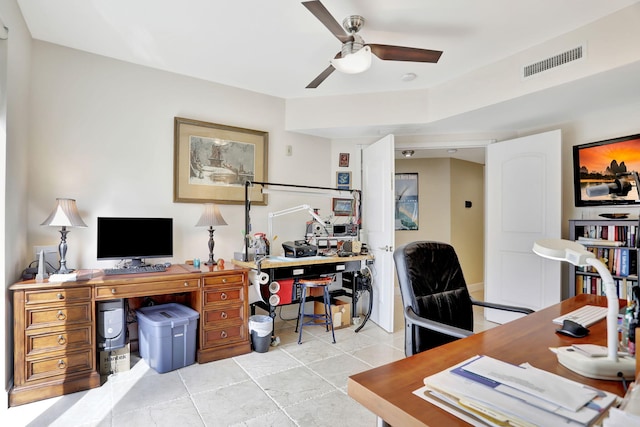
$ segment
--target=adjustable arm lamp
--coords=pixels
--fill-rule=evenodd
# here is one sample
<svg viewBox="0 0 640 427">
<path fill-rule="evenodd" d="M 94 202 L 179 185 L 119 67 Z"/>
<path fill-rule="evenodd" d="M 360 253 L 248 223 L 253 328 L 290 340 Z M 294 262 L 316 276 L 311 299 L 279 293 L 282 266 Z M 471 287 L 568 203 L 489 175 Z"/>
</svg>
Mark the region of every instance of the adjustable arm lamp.
<svg viewBox="0 0 640 427">
<path fill-rule="evenodd" d="M 573 349 L 579 345 L 571 347 L 559 347 L 557 353 L 558 361 L 564 366 L 581 375 L 591 378 L 610 380 L 616 380 L 621 378 L 630 379 L 635 378 L 635 359 L 628 356 L 619 356 L 617 350 L 618 346 L 617 319 L 619 308 L 617 293 L 612 276 L 607 267 L 582 245 L 577 242 L 559 239 L 545 239 L 534 242 L 533 252 L 544 258 L 568 262 L 576 266 L 591 266 L 595 268 L 602 280 L 608 302 L 607 323 L 607 357 L 590 357 Z"/>
<path fill-rule="evenodd" d="M 268 235 L 270 240 L 274 239 L 273 238 L 272 229 L 272 219 L 275 217 L 292 213 L 306 210 L 313 218 L 323 226 L 324 226 L 324 222 L 313 210 L 308 204 L 304 204 L 294 207 L 275 212 L 270 212 L 268 215 Z"/>
</svg>

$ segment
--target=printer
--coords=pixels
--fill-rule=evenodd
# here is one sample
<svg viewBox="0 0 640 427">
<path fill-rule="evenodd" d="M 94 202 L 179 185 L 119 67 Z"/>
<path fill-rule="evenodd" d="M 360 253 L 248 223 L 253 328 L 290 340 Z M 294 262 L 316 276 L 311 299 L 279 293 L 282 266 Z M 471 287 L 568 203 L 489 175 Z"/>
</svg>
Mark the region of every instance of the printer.
<svg viewBox="0 0 640 427">
<path fill-rule="evenodd" d="M 295 241 L 287 241 L 282 243 L 284 251 L 285 257 L 296 258 L 316 256 L 318 250 L 317 246 L 309 243 L 304 240 L 297 240 Z"/>
</svg>

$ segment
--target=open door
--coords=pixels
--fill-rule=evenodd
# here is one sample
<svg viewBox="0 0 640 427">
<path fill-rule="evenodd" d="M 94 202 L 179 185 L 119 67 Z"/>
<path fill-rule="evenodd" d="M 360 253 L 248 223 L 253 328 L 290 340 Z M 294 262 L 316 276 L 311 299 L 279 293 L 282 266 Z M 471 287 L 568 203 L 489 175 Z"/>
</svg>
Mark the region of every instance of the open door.
<svg viewBox="0 0 640 427">
<path fill-rule="evenodd" d="M 490 302 L 521 306 L 537 310 L 559 302 L 561 298 L 561 263 L 544 260 L 532 252 L 533 242 L 541 238 L 560 238 L 562 217 L 561 132 L 558 130 L 493 144 L 487 146 L 486 179 L 485 287 L 485 299 Z M 522 315 L 503 311 L 485 309 L 486 320 L 498 323 L 504 323 Z"/>
<path fill-rule="evenodd" d="M 370 252 L 375 258 L 372 270 L 373 302 L 371 320 L 387 331 L 393 333 L 394 305 L 394 268 L 393 261 L 394 239 L 394 174 L 395 170 L 394 155 L 394 138 L 392 134 L 362 149 L 362 215 L 363 233 Z"/>
</svg>

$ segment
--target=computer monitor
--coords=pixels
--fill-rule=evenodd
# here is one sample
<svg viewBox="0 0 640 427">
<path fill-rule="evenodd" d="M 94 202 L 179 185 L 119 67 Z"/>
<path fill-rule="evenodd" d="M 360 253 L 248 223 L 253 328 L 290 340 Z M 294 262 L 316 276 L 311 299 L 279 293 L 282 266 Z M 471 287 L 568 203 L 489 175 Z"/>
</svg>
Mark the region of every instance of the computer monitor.
<svg viewBox="0 0 640 427">
<path fill-rule="evenodd" d="M 129 259 L 133 267 L 144 265 L 144 259 L 151 258 L 167 258 L 173 256 L 173 218 L 142 218 L 120 217 L 97 217 L 97 260 L 116 260 Z"/>
</svg>

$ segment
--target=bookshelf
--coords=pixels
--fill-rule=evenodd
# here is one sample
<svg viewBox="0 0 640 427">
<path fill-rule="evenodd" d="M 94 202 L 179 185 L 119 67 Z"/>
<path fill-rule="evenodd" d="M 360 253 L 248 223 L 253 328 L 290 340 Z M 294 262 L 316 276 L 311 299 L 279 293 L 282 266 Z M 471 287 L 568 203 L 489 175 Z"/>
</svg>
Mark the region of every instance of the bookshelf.
<svg viewBox="0 0 640 427">
<path fill-rule="evenodd" d="M 570 220 L 570 239 L 577 241 L 582 244 L 608 266 L 618 290 L 618 297 L 625 300 L 630 293 L 631 287 L 638 285 L 638 260 L 639 256 L 638 243 L 639 222 L 637 218 L 629 219 L 575 220 Z M 600 295 L 604 295 L 601 279 L 592 267 L 572 267 L 569 278 L 571 296 L 583 293 Z"/>
</svg>

